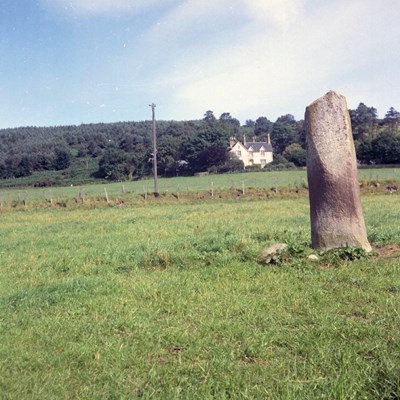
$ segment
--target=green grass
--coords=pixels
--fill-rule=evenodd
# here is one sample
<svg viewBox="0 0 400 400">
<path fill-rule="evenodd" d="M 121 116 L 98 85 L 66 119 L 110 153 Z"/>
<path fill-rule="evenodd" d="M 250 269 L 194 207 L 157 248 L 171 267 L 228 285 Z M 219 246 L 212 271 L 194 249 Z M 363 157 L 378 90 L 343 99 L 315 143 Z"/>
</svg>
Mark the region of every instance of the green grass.
<svg viewBox="0 0 400 400">
<path fill-rule="evenodd" d="M 249 198 L 199 203 L 149 203 L 135 206 L 67 209 L 50 208 L 2 213 L 0 259 L 0 399 L 9 399 L 260 399 L 398 399 L 400 395 L 400 261 L 398 253 L 386 258 L 372 256 L 352 262 L 327 256 L 314 263 L 307 260 L 310 237 L 307 197 L 292 199 L 253 200 Z M 363 197 L 363 206 L 370 238 L 375 246 L 400 243 L 400 196 L 379 194 Z M 275 242 L 286 242 L 305 251 L 276 266 L 260 265 L 257 260 L 262 249 Z"/>
<path fill-rule="evenodd" d="M 158 184 L 159 192 L 166 196 L 171 195 L 190 196 L 197 193 L 214 191 L 214 195 L 234 189 L 241 191 L 244 187 L 245 191 L 253 188 L 264 189 L 272 189 L 290 187 L 303 187 L 307 185 L 306 170 L 295 170 L 293 171 L 277 171 L 225 174 L 194 177 L 160 178 Z M 39 202 L 46 203 L 52 201 L 62 203 L 74 199 L 80 203 L 82 197 L 87 198 L 105 200 L 105 189 L 109 198 L 118 198 L 128 202 L 143 197 L 145 193 L 151 194 L 153 192 L 154 184 L 152 179 L 138 181 L 114 183 L 101 183 L 76 186 L 35 188 L 9 188 L 0 190 L 0 205 L 11 205 L 15 206 Z M 370 182 L 400 181 L 400 169 L 383 168 L 379 169 L 359 169 L 359 179 L 364 185 Z"/>
</svg>

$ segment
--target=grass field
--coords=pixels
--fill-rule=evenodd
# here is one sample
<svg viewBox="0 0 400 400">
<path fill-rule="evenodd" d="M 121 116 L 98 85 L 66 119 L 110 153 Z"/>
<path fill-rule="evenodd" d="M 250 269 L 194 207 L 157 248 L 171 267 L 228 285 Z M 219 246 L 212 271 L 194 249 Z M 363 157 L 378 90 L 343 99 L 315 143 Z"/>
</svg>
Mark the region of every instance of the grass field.
<svg viewBox="0 0 400 400">
<path fill-rule="evenodd" d="M 308 261 L 310 236 L 307 197 L 263 200 L 242 197 L 237 200 L 206 201 L 201 203 L 155 202 L 122 207 L 72 208 L 44 208 L 8 211 L 1 214 L 0 283 L 0 399 L 7 399 L 396 399 L 400 398 L 400 194 L 373 194 L 362 199 L 370 241 L 378 251 L 370 257 L 354 252 L 329 252 L 315 262 Z M 290 244 L 290 254 L 278 265 L 262 265 L 258 261 L 261 250 L 276 241 Z M 359 260 L 348 261 L 359 254 Z"/>
<path fill-rule="evenodd" d="M 179 194 L 183 196 L 203 192 L 212 191 L 216 194 L 230 190 L 238 190 L 255 188 L 262 189 L 273 189 L 291 186 L 303 187 L 307 185 L 306 170 L 295 170 L 293 171 L 276 171 L 226 174 L 192 177 L 159 178 L 158 191 L 165 196 Z M 82 197 L 87 198 L 104 200 L 106 198 L 105 189 L 109 198 L 118 198 L 128 202 L 143 197 L 145 193 L 152 194 L 154 186 L 152 178 L 146 180 L 115 183 L 89 184 L 80 186 L 33 188 L 29 187 L 23 188 L 0 189 L 0 206 L 7 204 L 17 205 L 35 203 L 39 201 L 43 203 L 56 202 L 64 202 L 73 199 L 80 201 Z M 378 169 L 359 169 L 359 178 L 361 182 L 374 182 L 395 181 L 400 182 L 400 168 L 382 168 Z"/>
</svg>

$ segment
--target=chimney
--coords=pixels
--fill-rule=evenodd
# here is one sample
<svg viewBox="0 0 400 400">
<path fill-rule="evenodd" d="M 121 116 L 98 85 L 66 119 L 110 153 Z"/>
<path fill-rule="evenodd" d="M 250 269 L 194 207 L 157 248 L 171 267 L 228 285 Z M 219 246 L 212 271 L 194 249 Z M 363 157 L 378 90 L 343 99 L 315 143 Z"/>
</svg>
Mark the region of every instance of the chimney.
<svg viewBox="0 0 400 400">
<path fill-rule="evenodd" d="M 236 138 L 233 136 L 231 136 L 230 139 L 230 147 L 232 148 L 234 146 L 236 142 Z"/>
<path fill-rule="evenodd" d="M 271 144 L 270 135 L 270 133 L 268 133 L 267 136 L 267 143 L 270 144 Z"/>
<path fill-rule="evenodd" d="M 246 145 L 247 144 L 246 141 L 246 134 L 243 134 L 243 144 Z"/>
<path fill-rule="evenodd" d="M 257 139 L 257 137 L 255 136 L 253 136 L 253 142 L 255 143 Z"/>
</svg>

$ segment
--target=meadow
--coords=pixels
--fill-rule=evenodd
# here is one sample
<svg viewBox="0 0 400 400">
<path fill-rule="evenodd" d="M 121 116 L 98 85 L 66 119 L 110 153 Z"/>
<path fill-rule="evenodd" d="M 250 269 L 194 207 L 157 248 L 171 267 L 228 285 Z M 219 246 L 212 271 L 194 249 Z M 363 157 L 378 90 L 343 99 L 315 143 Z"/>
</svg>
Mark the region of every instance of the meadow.
<svg viewBox="0 0 400 400">
<path fill-rule="evenodd" d="M 53 203 L 63 203 L 73 200 L 80 202 L 85 199 L 92 199 L 105 201 L 106 197 L 117 199 L 124 202 L 131 202 L 148 196 L 153 193 L 154 184 L 152 178 L 135 181 L 130 181 L 114 183 L 89 183 L 85 185 L 73 185 L 65 187 L 48 187 L 36 188 L 30 187 L 0 188 L 0 209 L 4 206 L 10 206 L 14 207 L 33 203 L 42 207 Z M 306 170 L 299 169 L 290 171 L 277 171 L 255 172 L 224 174 L 194 177 L 159 178 L 158 183 L 159 192 L 164 196 L 183 196 L 194 197 L 199 193 L 212 192 L 216 195 L 230 191 L 238 191 L 256 189 L 271 189 L 276 192 L 279 188 L 293 187 L 298 188 L 307 187 Z M 400 168 L 377 168 L 373 169 L 359 169 L 359 176 L 360 182 L 371 183 L 391 181 L 400 182 Z"/>
<path fill-rule="evenodd" d="M 318 253 L 309 248 L 310 239 L 308 198 L 300 193 L 294 197 L 266 198 L 247 197 L 181 202 L 176 199 L 119 205 L 113 204 L 94 207 L 38 207 L 23 209 L 3 209 L 1 213 L 0 284 L 0 399 L 398 399 L 400 395 L 400 196 L 398 192 L 363 195 L 363 206 L 369 237 L 375 252 L 369 256 L 354 249 Z M 260 252 L 275 242 L 289 243 L 289 251 L 272 265 L 260 262 Z M 307 257 L 310 253 L 319 255 L 319 261 L 310 261 Z M 282 183 L 286 175 L 278 175 Z M 116 194 L 122 185 L 116 184 Z"/>
</svg>

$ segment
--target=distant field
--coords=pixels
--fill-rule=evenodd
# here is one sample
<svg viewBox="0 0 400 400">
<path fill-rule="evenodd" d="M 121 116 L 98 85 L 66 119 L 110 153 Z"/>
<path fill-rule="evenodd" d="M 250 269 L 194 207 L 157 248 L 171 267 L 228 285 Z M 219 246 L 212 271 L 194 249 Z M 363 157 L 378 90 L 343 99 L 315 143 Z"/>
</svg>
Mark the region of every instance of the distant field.
<svg viewBox="0 0 400 400">
<path fill-rule="evenodd" d="M 310 235 L 307 198 L 258 200 L 245 198 L 202 203 L 154 202 L 123 207 L 30 209 L 2 213 L 0 259 L 0 399 L 297 399 L 397 399 L 400 395 L 400 194 L 363 195 L 363 204 L 370 241 L 382 254 L 350 262 L 348 258 L 359 254 L 350 250 L 346 254 L 335 252 L 324 255 L 315 263 L 308 261 Z M 277 242 L 289 242 L 291 253 L 282 264 L 265 266 L 258 263 L 259 254 L 266 246 Z M 304 179 L 304 172 L 253 175 L 265 179 L 266 188 L 277 178 L 285 185 Z M 196 182 L 205 190 L 211 178 L 220 186 L 224 177 L 171 179 L 172 185 Z M 242 175 L 228 177 L 238 182 Z M 122 185 L 115 184 L 115 193 Z"/>
<path fill-rule="evenodd" d="M 306 170 L 295 170 L 293 171 L 279 171 L 244 173 L 213 175 L 197 177 L 160 178 L 158 184 L 159 192 L 163 194 L 183 194 L 212 191 L 216 193 L 233 189 L 239 190 L 252 188 L 271 189 L 293 186 L 304 187 L 307 183 Z M 83 196 L 91 198 L 105 198 L 105 189 L 109 198 L 113 197 L 130 198 L 152 193 L 154 188 L 153 179 L 137 181 L 116 183 L 90 184 L 80 186 L 33 188 L 0 189 L 0 203 L 18 202 L 22 204 L 25 200 L 29 202 L 41 200 L 46 201 L 60 201 L 64 199 L 78 199 Z M 388 180 L 400 182 L 400 168 L 383 168 L 379 169 L 359 169 L 359 181 L 375 181 L 382 182 Z"/>
</svg>

